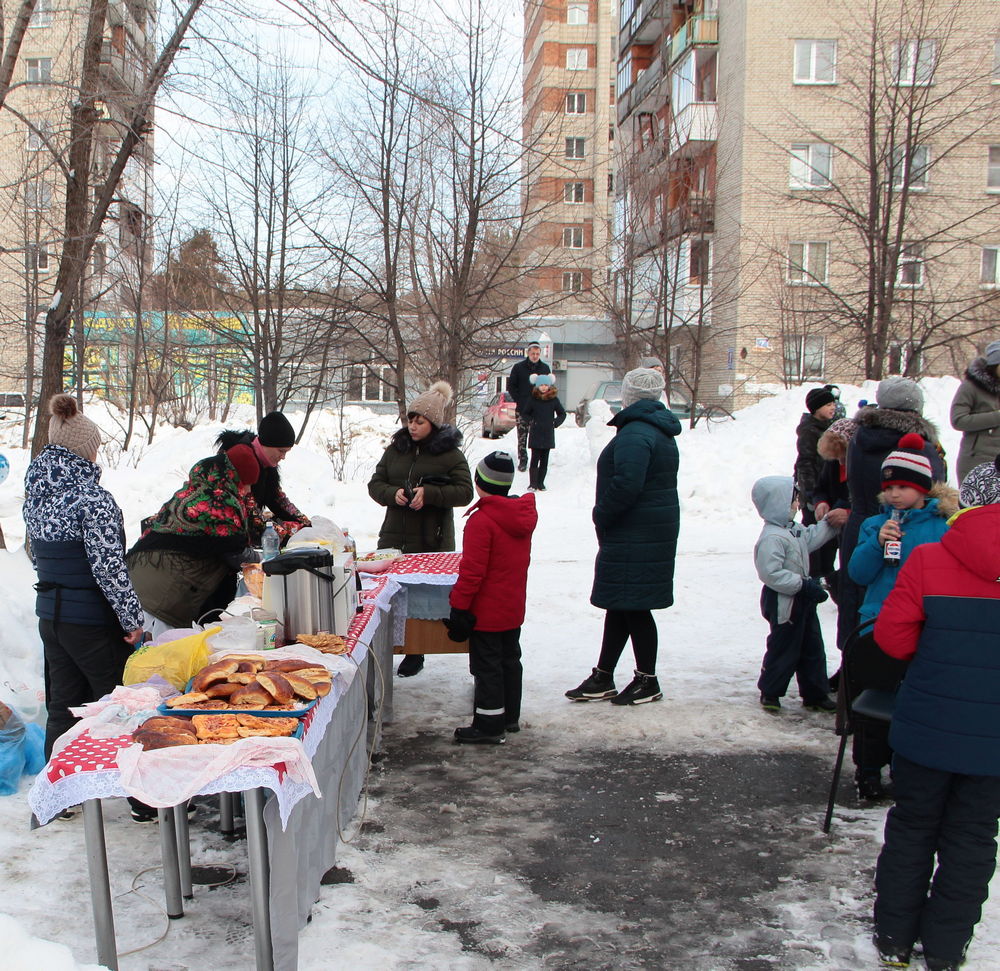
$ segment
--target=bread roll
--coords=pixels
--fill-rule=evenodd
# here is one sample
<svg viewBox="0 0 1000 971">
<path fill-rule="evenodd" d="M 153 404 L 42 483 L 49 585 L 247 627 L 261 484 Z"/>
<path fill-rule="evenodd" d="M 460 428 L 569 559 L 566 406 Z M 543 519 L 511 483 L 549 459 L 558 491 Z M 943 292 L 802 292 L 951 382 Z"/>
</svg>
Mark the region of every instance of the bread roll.
<svg viewBox="0 0 1000 971">
<path fill-rule="evenodd" d="M 235 673 L 239 667 L 239 661 L 219 661 L 204 668 L 193 677 L 191 685 L 192 690 L 204 692 L 206 688 L 218 682 L 225 681 L 229 675 Z"/>
<path fill-rule="evenodd" d="M 205 690 L 205 694 L 210 698 L 219 698 L 226 699 L 242 687 L 241 683 L 227 682 L 218 683 L 211 686 Z"/>
<path fill-rule="evenodd" d="M 209 700 L 208 696 L 203 692 L 197 691 L 193 691 L 188 693 L 179 695 L 172 698 L 167 699 L 165 703 L 168 707 L 175 708 L 181 708 L 188 707 L 193 704 L 203 702 Z"/>
<path fill-rule="evenodd" d="M 285 659 L 274 659 L 266 661 L 264 665 L 264 671 L 278 671 L 283 673 L 300 671 L 299 670 L 316 666 L 314 662 L 289 658 Z"/>
<path fill-rule="evenodd" d="M 173 716 L 162 715 L 164 716 L 154 716 L 146 720 L 139 728 L 145 731 L 172 733 L 180 732 L 195 735 L 195 729 L 190 719 Z"/>
<path fill-rule="evenodd" d="M 246 685 L 241 686 L 239 690 L 233 693 L 229 698 L 229 702 L 234 708 L 257 709 L 262 709 L 273 703 L 274 699 L 268 691 L 256 680 Z"/>
<path fill-rule="evenodd" d="M 316 689 L 312 682 L 292 672 L 285 672 L 284 677 L 287 682 L 296 696 L 309 701 L 316 699 L 318 696 Z"/>
<path fill-rule="evenodd" d="M 257 676 L 257 682 L 270 693 L 276 703 L 282 705 L 290 703 L 294 699 L 295 694 L 291 686 L 282 674 L 275 672 L 260 672 Z"/>
<path fill-rule="evenodd" d="M 133 740 L 145 750 L 153 750 L 182 745 L 199 745 L 199 739 L 193 734 L 179 731 L 175 732 L 163 732 L 145 729 L 141 727 L 133 732 Z"/>
</svg>

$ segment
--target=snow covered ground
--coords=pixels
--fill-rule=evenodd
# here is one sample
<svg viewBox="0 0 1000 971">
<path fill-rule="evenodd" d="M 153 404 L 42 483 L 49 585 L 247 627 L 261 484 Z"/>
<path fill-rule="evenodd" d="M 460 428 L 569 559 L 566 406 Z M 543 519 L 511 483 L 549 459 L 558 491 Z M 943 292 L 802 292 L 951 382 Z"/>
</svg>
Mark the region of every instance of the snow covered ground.
<svg viewBox="0 0 1000 971">
<path fill-rule="evenodd" d="M 662 703 L 635 709 L 570 705 L 562 692 L 578 683 L 596 660 L 603 614 L 588 603 L 596 543 L 590 521 L 596 457 L 611 432 L 598 422 L 579 430 L 570 422 L 558 431 L 534 542 L 527 619 L 522 638 L 525 660 L 524 732 L 507 745 L 530 751 L 533 737 L 567 753 L 582 751 L 730 757 L 762 752 L 833 759 L 836 743 L 829 721 L 791 706 L 778 718 L 760 712 L 754 687 L 765 635 L 750 552 L 761 525 L 749 499 L 751 483 L 762 474 L 790 474 L 804 390 L 794 388 L 739 413 L 736 420 L 686 429 L 680 440 L 682 521 L 673 608 L 659 613 Z M 357 882 L 326 889 L 302 938 L 300 966 L 308 971 L 364 964 L 381 968 L 562 966 L 557 959 L 536 962 L 522 946 L 537 927 L 571 919 L 566 906 L 541 899 L 523 882 L 484 867 L 484 848 L 475 839 L 454 840 L 439 854 L 425 831 L 409 842 L 406 817 L 379 817 L 380 795 L 368 801 L 367 817 L 394 838 L 392 851 L 374 852 L 367 841 L 344 847 L 341 861 Z M 80 818 L 28 831 L 27 780 L 17 795 L 0 799 L 0 906 L 6 969 L 90 968 L 95 958 Z M 123 970 L 204 967 L 206 941 L 225 939 L 226 947 L 213 947 L 211 963 L 220 969 L 252 967 L 246 883 L 199 892 L 189 917 L 168 927 L 160 906 L 156 827 L 137 827 L 128 818 L 124 800 L 109 804 L 108 826 L 119 948 L 138 952 L 121 960 Z M 787 940 L 808 942 L 799 959 L 782 967 L 847 969 L 874 963 L 866 929 L 871 875 L 885 809 L 852 809 L 836 822 L 833 838 L 816 841 L 827 878 L 816 882 L 791 873 L 771 901 Z M 373 548 L 381 516 L 364 485 L 395 424 L 359 411 L 349 416 L 350 443 L 338 478 L 327 453 L 339 437 L 333 416 L 319 416 L 281 467 L 288 493 L 305 512 L 327 515 L 354 534 L 360 549 Z M 0 448 L 11 463 L 11 477 L 0 486 L 0 520 L 9 551 L 0 553 L 0 699 L 14 703 L 28 717 L 42 718 L 39 646 L 33 610 L 33 572 L 23 551 L 22 482 L 28 455 L 13 446 L 20 430 L 0 427 Z M 172 493 L 192 463 L 210 452 L 220 425 L 202 425 L 191 431 L 163 428 L 151 446 L 136 446 L 126 456 L 111 446 L 102 453 L 103 481 L 124 509 L 129 542 L 138 536 L 138 523 Z M 445 745 L 453 728 L 467 721 L 472 686 L 464 656 L 433 657 L 420 677 L 396 684 L 396 738 L 440 736 L 442 762 L 470 754 Z M 463 948 L 461 934 L 429 929 L 427 911 L 405 891 L 419 881 L 490 890 L 464 907 L 506 929 L 502 958 Z M 990 902 L 970 953 L 968 966 L 976 971 L 1000 968 L 1000 911 Z M 926 380 L 926 416 L 937 423 L 952 464 L 959 444 L 946 419 L 956 380 Z M 192 830 L 195 863 L 233 864 L 245 873 L 243 845 L 226 843 L 196 822 Z M 494 447 L 514 448 L 514 434 L 495 444 L 472 436 L 466 442 L 470 465 Z M 834 607 L 820 607 L 833 671 Z M 875 397 L 872 387 L 843 389 L 849 415 L 859 399 Z M 656 792 L 657 812 L 671 813 L 679 793 Z M 95 402 L 85 412 L 111 431 L 116 422 Z M 463 814 L 457 798 L 430 810 L 444 818 Z M 816 829 L 822 805 L 808 819 L 788 822 Z M 627 680 L 630 658 L 624 657 L 618 674 Z M 688 966 L 714 970 L 709 958 Z"/>
</svg>

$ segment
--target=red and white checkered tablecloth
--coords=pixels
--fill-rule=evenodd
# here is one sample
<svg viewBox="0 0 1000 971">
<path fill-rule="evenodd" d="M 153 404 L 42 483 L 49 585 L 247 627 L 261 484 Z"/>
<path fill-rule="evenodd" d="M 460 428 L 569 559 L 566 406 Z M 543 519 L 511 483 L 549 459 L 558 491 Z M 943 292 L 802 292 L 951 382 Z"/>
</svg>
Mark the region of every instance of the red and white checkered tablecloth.
<svg viewBox="0 0 1000 971">
<path fill-rule="evenodd" d="M 406 554 L 394 563 L 384 574 L 403 584 L 418 584 L 453 585 L 457 578 L 462 552 L 444 552 L 442 553 L 420 553 Z"/>
</svg>

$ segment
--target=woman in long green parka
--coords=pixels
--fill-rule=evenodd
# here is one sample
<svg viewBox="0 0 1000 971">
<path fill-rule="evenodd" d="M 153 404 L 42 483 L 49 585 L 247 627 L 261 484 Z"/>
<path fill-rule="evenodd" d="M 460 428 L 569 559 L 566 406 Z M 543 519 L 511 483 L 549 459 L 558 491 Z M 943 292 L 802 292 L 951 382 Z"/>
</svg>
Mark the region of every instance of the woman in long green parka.
<svg viewBox="0 0 1000 971">
<path fill-rule="evenodd" d="M 380 548 L 395 548 L 405 553 L 450 551 L 455 550 L 454 507 L 469 505 L 474 495 L 470 469 L 460 446 L 462 436 L 460 430 L 445 422 L 445 411 L 452 398 L 452 390 L 448 382 L 438 381 L 411 401 L 407 410 L 407 424 L 394 434 L 368 484 L 369 496 L 387 509 L 377 541 Z M 405 657 L 397 673 L 404 677 L 415 675 L 423 668 L 424 656 L 412 654 Z"/>
<path fill-rule="evenodd" d="M 599 545 L 590 603 L 607 611 L 599 661 L 589 677 L 578 687 L 565 693 L 572 701 L 610 700 L 617 705 L 631 705 L 660 700 L 663 696 L 656 677 L 657 629 L 651 611 L 673 605 L 673 575 L 679 524 L 679 505 L 677 486 L 679 455 L 675 439 L 682 425 L 660 400 L 664 389 L 664 376 L 651 369 L 638 368 L 625 375 L 622 386 L 622 410 L 608 423 L 616 428 L 616 437 L 605 447 L 597 462 L 596 500 L 592 515 Z M 630 637 L 636 664 L 634 680 L 619 693 L 614 686 L 614 670 Z"/>
</svg>

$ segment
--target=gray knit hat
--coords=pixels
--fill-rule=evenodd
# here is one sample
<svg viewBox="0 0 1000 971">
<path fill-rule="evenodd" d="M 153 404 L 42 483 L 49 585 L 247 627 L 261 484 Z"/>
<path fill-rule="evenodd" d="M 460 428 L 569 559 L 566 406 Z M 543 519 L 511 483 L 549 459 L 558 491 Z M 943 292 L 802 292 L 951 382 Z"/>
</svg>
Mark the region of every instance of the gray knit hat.
<svg viewBox="0 0 1000 971">
<path fill-rule="evenodd" d="M 924 402 L 923 394 L 919 386 L 912 380 L 901 377 L 892 377 L 881 380 L 876 391 L 876 400 L 878 407 L 893 410 L 909 411 L 921 414 Z"/>
<path fill-rule="evenodd" d="M 446 381 L 435 381 L 428 390 L 419 395 L 410 402 L 407 411 L 407 415 L 417 414 L 425 418 L 436 427 L 443 425 L 445 420 L 445 411 L 452 398 L 452 388 Z"/>
<path fill-rule="evenodd" d="M 656 371 L 648 368 L 637 368 L 627 373 L 624 377 L 622 383 L 622 407 L 626 408 L 641 399 L 660 400 L 665 387 L 665 381 L 663 375 Z"/>
<path fill-rule="evenodd" d="M 960 502 L 963 507 L 986 505 L 1000 503 L 1000 473 L 995 462 L 988 462 L 977 465 L 970 471 L 961 484 L 959 495 Z"/>
<path fill-rule="evenodd" d="M 993 341 L 986 345 L 984 353 L 984 358 L 987 366 L 994 366 L 1000 363 L 1000 341 Z"/>
<path fill-rule="evenodd" d="M 659 358 L 652 356 L 648 356 L 640 359 L 638 367 L 646 369 L 652 369 L 659 368 L 662 370 L 663 366 L 662 362 Z"/>
<path fill-rule="evenodd" d="M 61 446 L 90 461 L 94 460 L 101 442 L 101 434 L 98 426 L 82 414 L 74 397 L 67 394 L 56 394 L 49 401 L 50 420 L 48 430 L 49 444 Z"/>
</svg>

